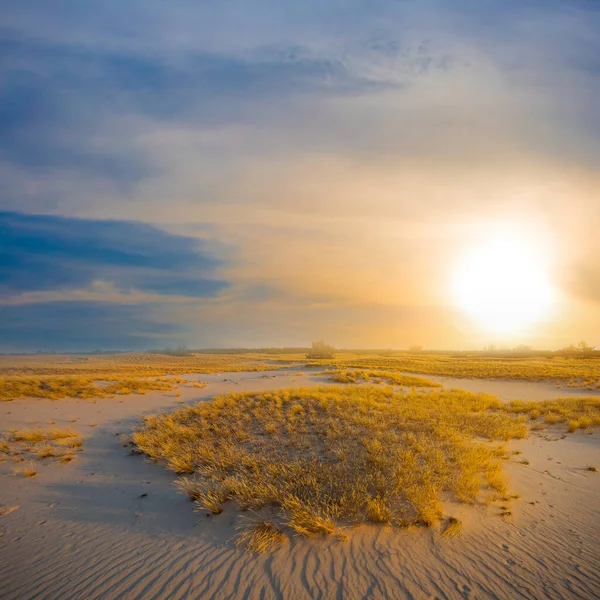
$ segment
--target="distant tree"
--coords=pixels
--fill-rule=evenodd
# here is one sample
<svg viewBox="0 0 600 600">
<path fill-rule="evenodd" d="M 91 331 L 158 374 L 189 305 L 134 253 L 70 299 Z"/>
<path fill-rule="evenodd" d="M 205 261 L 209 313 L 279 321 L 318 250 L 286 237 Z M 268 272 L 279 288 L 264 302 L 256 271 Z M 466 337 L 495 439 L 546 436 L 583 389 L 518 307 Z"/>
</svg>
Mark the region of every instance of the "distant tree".
<svg viewBox="0 0 600 600">
<path fill-rule="evenodd" d="M 494 344 L 490 344 L 490 345 L 484 347 L 484 352 L 488 353 L 492 353 L 496 352 L 497 349 L 495 345 Z"/>
<path fill-rule="evenodd" d="M 558 354 L 576 355 L 590 353 L 594 351 L 595 347 L 582 340 L 579 344 L 575 345 L 571 344 L 558 350 Z"/>
<path fill-rule="evenodd" d="M 321 341 L 312 341 L 312 347 L 305 356 L 309 359 L 329 359 L 334 357 L 335 348 L 321 340 Z"/>
<path fill-rule="evenodd" d="M 421 345 L 413 345 L 409 347 L 409 352 L 413 353 L 417 353 L 423 351 L 423 346 Z"/>
<path fill-rule="evenodd" d="M 163 351 L 159 351 L 159 353 L 171 356 L 179 357 L 192 356 L 193 352 L 183 345 L 179 345 L 176 349 L 168 348 Z"/>
<path fill-rule="evenodd" d="M 530 352 L 532 351 L 532 347 L 528 345 L 524 344 L 520 344 L 511 350 L 513 350 L 513 352 Z"/>
<path fill-rule="evenodd" d="M 582 340 L 577 346 L 578 351 L 583 353 L 590 352 L 594 351 L 595 347 L 587 343 L 586 341 Z"/>
<path fill-rule="evenodd" d="M 578 352 L 578 348 L 575 345 L 571 344 L 569 345 L 559 349 L 558 352 L 562 354 L 574 354 Z"/>
</svg>

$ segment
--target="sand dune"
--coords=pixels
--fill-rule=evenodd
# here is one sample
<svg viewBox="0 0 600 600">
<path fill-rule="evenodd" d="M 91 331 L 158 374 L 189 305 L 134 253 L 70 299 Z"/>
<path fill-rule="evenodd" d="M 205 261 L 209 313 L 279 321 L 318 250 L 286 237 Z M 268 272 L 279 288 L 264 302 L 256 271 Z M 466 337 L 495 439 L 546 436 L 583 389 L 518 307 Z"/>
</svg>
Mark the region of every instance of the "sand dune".
<svg viewBox="0 0 600 600">
<path fill-rule="evenodd" d="M 40 466 L 38 477 L 27 479 L 12 475 L 13 462 L 0 463 L 0 507 L 20 507 L 0 518 L 0 587 L 2 599 L 44 598 L 170 598 L 300 598 L 595 598 L 600 596 L 600 474 L 585 470 L 588 465 L 600 466 L 600 435 L 578 432 L 564 438 L 551 432 L 532 433 L 529 439 L 510 443 L 523 453 L 507 463 L 512 489 L 522 497 L 511 504 L 511 517 L 499 517 L 499 507 L 450 506 L 447 511 L 464 521 L 462 538 L 442 539 L 438 529 L 397 530 L 373 526 L 360 527 L 344 543 L 331 539 L 293 539 L 269 556 L 254 556 L 236 548 L 230 539 L 241 517 L 231 506 L 215 518 L 192 512 L 192 504 L 172 488 L 173 474 L 120 446 L 118 434 L 129 431 L 143 413 L 178 406 L 178 398 L 160 393 L 91 401 L 72 399 L 59 401 L 21 400 L 0 405 L 1 429 L 40 426 L 72 426 L 84 436 L 84 450 L 73 464 Z M 201 377 L 210 384 L 202 390 L 182 387 L 182 398 L 186 403 L 231 390 L 254 390 L 323 383 L 320 377 L 274 374 L 238 373 Z M 523 383 L 477 381 L 502 398 L 539 399 L 565 394 L 545 384 Z M 445 386 L 469 389 L 469 380 L 445 381 Z"/>
</svg>

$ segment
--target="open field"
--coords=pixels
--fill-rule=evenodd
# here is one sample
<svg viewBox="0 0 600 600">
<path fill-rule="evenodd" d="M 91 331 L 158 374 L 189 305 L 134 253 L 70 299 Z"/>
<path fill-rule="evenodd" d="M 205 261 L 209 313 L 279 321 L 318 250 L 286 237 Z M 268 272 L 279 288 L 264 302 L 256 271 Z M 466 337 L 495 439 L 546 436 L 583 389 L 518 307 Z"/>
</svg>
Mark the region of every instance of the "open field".
<svg viewBox="0 0 600 600">
<path fill-rule="evenodd" d="M 531 421 L 533 405 L 508 401 L 533 399 L 558 389 L 546 383 L 487 381 L 489 391 L 508 400 L 500 404 L 488 398 L 493 419 L 531 429 L 526 438 L 507 441 L 500 463 L 512 500 L 505 496 L 493 499 L 484 475 L 475 504 L 455 498 L 449 473 L 438 475 L 451 482 L 442 495 L 442 516 L 429 527 L 402 527 L 373 522 L 379 513 L 361 510 L 351 518 L 336 518 L 334 535 L 295 535 L 284 521 L 291 516 L 275 504 L 241 513 L 234 500 L 224 502 L 222 513 L 208 517 L 172 483 L 182 478 L 202 478 L 199 473 L 180 476 L 131 452 L 129 433 L 141 426 L 140 416 L 169 410 L 173 416 L 198 413 L 197 402 L 225 394 L 225 404 L 238 397 L 242 403 L 262 402 L 263 408 L 252 414 L 250 433 L 272 412 L 265 399 L 279 389 L 303 385 L 303 401 L 330 395 L 331 408 L 315 414 L 315 427 L 323 424 L 321 417 L 339 420 L 339 427 L 368 426 L 357 414 L 340 409 L 363 394 L 383 398 L 384 412 L 392 408 L 391 399 L 408 397 L 386 387 L 348 384 L 345 395 L 328 388 L 328 378 L 310 369 L 271 372 L 238 372 L 225 375 L 203 374 L 177 386 L 178 393 L 156 390 L 146 394 L 89 399 L 22 399 L 1 405 L 3 439 L 8 441 L 13 432 L 71 430 L 81 437 L 83 449 L 69 465 L 52 458 L 27 457 L 22 463 L 7 454 L 0 465 L 0 561 L 11 568 L 0 571 L 0 587 L 5 598 L 231 598 L 252 597 L 281 598 L 376 597 L 501 598 L 595 598 L 599 592 L 600 529 L 596 499 L 600 493 L 600 437 L 594 426 L 569 432 L 569 422 L 597 410 L 591 401 L 560 401 L 552 407 L 535 404 L 541 415 Z M 433 412 L 419 392 L 419 412 L 409 403 L 417 418 L 410 427 L 416 436 L 444 441 L 445 436 L 419 419 Z M 486 424 L 488 410 L 465 413 L 455 405 L 445 431 L 458 427 L 465 419 Z M 280 412 L 288 421 L 296 411 L 294 444 L 306 436 L 290 393 L 289 408 Z M 354 467 L 377 457 L 366 443 L 349 461 Z M 493 448 L 498 445 L 460 433 L 467 446 Z M 283 437 L 283 433 L 264 434 L 264 447 L 258 446 L 260 460 L 269 460 L 269 435 Z M 28 478 L 13 471 L 33 459 L 36 475 Z M 448 400 L 478 396 L 440 390 Z M 548 424 L 544 416 L 560 412 L 565 421 Z M 277 457 L 293 456 L 294 445 L 278 449 Z M 381 425 L 375 428 L 373 439 L 391 433 Z M 318 448 L 323 450 L 331 435 L 327 429 Z M 406 522 L 417 516 L 407 502 Z M 208 383 L 202 390 L 191 386 L 195 380 Z M 387 470 L 385 445 L 380 469 Z M 214 404 L 200 404 L 210 411 L 218 410 Z"/>
<path fill-rule="evenodd" d="M 359 369 L 407 372 L 463 378 L 498 379 L 535 381 L 550 380 L 573 387 L 600 389 L 600 358 L 574 358 L 554 357 L 512 358 L 504 357 L 500 358 L 475 356 L 428 354 L 424 353 L 387 356 L 359 356 L 351 357 L 339 354 L 332 359 L 311 361 L 307 364 L 315 366 L 336 367 L 342 369 Z"/>
<path fill-rule="evenodd" d="M 539 381 L 554 382 L 563 389 L 579 389 L 593 392 L 600 391 L 600 360 L 596 358 L 574 358 L 554 357 L 494 358 L 477 356 L 429 354 L 397 354 L 386 356 L 363 353 L 337 353 L 333 359 L 307 361 L 304 353 L 246 352 L 242 353 L 212 354 L 199 353 L 191 356 L 177 356 L 147 353 L 130 353 L 99 355 L 46 355 L 0 356 L 0 401 L 18 398 L 33 397 L 56 399 L 68 397 L 100 398 L 116 394 L 143 393 L 152 390 L 173 390 L 179 381 L 176 376 L 206 374 L 277 371 L 283 369 L 296 369 L 300 365 L 328 369 L 333 380 L 340 383 L 350 383 L 380 381 L 410 387 L 436 387 L 440 385 L 439 377 L 451 377 L 458 381 L 457 388 L 465 385 L 458 380 L 465 378 L 486 380 Z M 420 378 L 410 373 L 427 374 L 434 378 Z"/>
<path fill-rule="evenodd" d="M 154 353 L 118 353 L 114 354 L 100 354 L 74 355 L 70 354 L 18 355 L 0 355 L 0 376 L 79 376 L 102 380 L 113 377 L 157 377 L 182 374 L 262 371 L 280 368 L 279 366 L 260 364 L 259 358 L 271 356 L 251 353 L 241 355 L 225 354 L 200 354 L 189 356 L 176 356 Z"/>
<path fill-rule="evenodd" d="M 114 395 L 142 394 L 152 390 L 168 391 L 186 380 L 172 376 L 184 374 L 239 372 L 256 372 L 276 370 L 282 367 L 257 362 L 254 355 L 235 356 L 229 355 L 202 355 L 181 357 L 146 353 L 125 353 L 106 355 L 50 355 L 0 356 L 0 401 L 31 397 L 55 399 L 70 397 L 99 398 Z"/>
</svg>

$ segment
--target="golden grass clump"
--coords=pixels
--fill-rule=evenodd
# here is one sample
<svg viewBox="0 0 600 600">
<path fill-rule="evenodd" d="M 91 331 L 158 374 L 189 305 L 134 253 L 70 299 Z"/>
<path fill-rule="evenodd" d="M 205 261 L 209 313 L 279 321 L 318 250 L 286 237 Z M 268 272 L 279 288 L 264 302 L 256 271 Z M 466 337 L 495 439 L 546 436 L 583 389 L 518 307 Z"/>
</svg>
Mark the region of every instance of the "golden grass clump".
<svg viewBox="0 0 600 600">
<path fill-rule="evenodd" d="M 377 381 L 384 381 L 390 384 L 411 387 L 427 387 L 431 388 L 442 387 L 442 384 L 423 378 L 390 371 L 364 370 L 340 370 L 334 373 L 330 378 L 333 381 L 341 383 L 353 383 Z"/>
<path fill-rule="evenodd" d="M 198 511 L 202 511 L 207 510 L 214 514 L 219 514 L 222 512 L 224 503 L 228 498 L 227 489 L 221 484 L 214 485 L 204 482 L 199 482 L 196 489 L 195 497 L 195 501 Z"/>
<path fill-rule="evenodd" d="M 450 517 L 444 529 L 441 533 L 442 537 L 448 538 L 459 537 L 462 535 L 462 522 L 458 519 L 454 517 Z"/>
<path fill-rule="evenodd" d="M 45 430 L 37 428 L 33 429 L 13 430 L 6 439 L 0 440 L 0 452 L 18 461 L 23 461 L 27 458 L 35 457 L 41 459 L 55 458 L 62 463 L 69 462 L 75 457 L 75 448 L 81 448 L 83 441 L 81 436 L 74 430 L 70 428 Z"/>
<path fill-rule="evenodd" d="M 26 462 L 23 466 L 19 467 L 14 470 L 15 474 L 30 478 L 37 475 L 37 468 L 35 462 L 31 460 Z"/>
<path fill-rule="evenodd" d="M 507 486 L 502 471 L 503 450 L 494 443 L 526 436 L 528 429 L 521 415 L 503 411 L 500 401 L 493 396 L 456 390 L 401 394 L 385 386 L 331 386 L 316 388 L 285 389 L 261 393 L 232 393 L 166 414 L 148 416 L 131 437 L 139 450 L 178 473 L 194 473 L 194 478 L 180 478 L 176 485 L 180 491 L 195 501 L 199 509 L 219 513 L 229 499 L 241 510 L 260 510 L 270 505 L 277 526 L 300 535 L 336 534 L 340 527 L 364 522 L 389 523 L 393 525 L 432 524 L 442 517 L 444 501 L 478 502 L 481 494 L 506 493 Z"/>
<path fill-rule="evenodd" d="M 236 540 L 236 546 L 240 546 L 253 553 L 271 552 L 285 542 L 286 537 L 282 531 L 274 524 L 269 520 L 264 519 L 254 521 L 240 528 Z"/>
<path fill-rule="evenodd" d="M 543 417 L 544 421 L 547 425 L 554 425 L 566 422 L 569 432 L 573 432 L 579 429 L 587 429 L 593 427 L 600 426 L 600 397 L 567 397 L 538 402 L 514 401 L 505 406 L 504 410 L 516 414 L 528 415 L 533 420 Z"/>
</svg>

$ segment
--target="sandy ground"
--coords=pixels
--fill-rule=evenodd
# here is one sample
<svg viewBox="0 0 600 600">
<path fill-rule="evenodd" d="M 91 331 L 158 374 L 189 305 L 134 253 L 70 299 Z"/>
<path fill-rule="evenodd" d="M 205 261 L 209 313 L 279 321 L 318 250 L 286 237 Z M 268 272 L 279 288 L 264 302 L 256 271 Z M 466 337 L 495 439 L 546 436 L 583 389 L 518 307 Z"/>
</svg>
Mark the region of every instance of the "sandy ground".
<svg viewBox="0 0 600 600">
<path fill-rule="evenodd" d="M 41 463 L 38 476 L 30 480 L 12 474 L 15 462 L 0 463 L 0 507 L 20 507 L 0 518 L 0 597 L 4 599 L 46 598 L 109 599 L 243 598 L 247 599 L 462 598 L 600 598 L 600 474 L 585 470 L 589 464 L 600 468 L 600 434 L 574 433 L 561 440 L 560 432 L 542 432 L 510 445 L 524 453 L 507 462 L 512 490 L 522 496 L 511 504 L 512 517 L 499 517 L 500 507 L 448 506 L 448 512 L 464 521 L 464 534 L 461 538 L 443 539 L 437 529 L 397 530 L 369 525 L 355 530 L 346 543 L 328 539 L 294 539 L 270 556 L 253 556 L 235 548 L 231 540 L 240 517 L 232 507 L 214 518 L 193 512 L 191 502 L 173 490 L 174 474 L 119 445 L 119 434 L 129 432 L 143 414 L 180 406 L 173 394 L 151 393 L 145 395 L 93 400 L 21 400 L 0 404 L 0 430 L 22 427 L 73 427 L 84 436 L 84 448 L 75 462 L 66 465 Z M 182 400 L 189 403 L 231 390 L 257 390 L 323 383 L 323 378 L 310 375 L 297 376 L 285 372 L 241 373 L 196 377 L 209 383 L 204 389 L 181 386 Z M 504 399 L 542 399 L 566 394 L 552 385 L 502 381 L 453 380 L 443 379 L 446 386 L 494 393 Z"/>
</svg>

